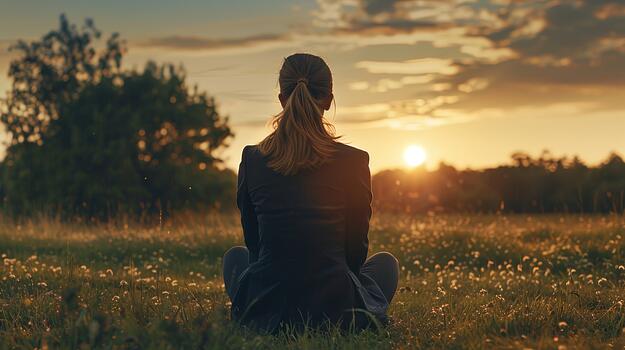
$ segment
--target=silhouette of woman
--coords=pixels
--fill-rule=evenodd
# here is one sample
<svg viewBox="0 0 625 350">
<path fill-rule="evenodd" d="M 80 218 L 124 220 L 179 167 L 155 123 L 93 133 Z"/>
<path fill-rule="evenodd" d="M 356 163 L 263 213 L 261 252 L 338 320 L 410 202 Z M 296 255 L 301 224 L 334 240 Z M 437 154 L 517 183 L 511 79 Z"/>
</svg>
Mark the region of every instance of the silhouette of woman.
<svg viewBox="0 0 625 350">
<path fill-rule="evenodd" d="M 331 324 L 346 327 L 365 328 L 373 318 L 386 323 L 386 311 L 397 287 L 399 271 L 397 259 L 388 252 L 378 253 L 367 259 L 369 220 L 371 216 L 371 187 L 368 153 L 337 141 L 333 128 L 323 117 L 324 110 L 328 110 L 333 99 L 331 71 L 322 58 L 308 54 L 294 54 L 285 59 L 279 74 L 280 101 L 284 110 L 273 119 L 274 131 L 258 144 L 244 147 L 239 170 L 237 199 L 246 247 L 233 247 L 223 257 L 224 288 L 232 301 L 232 318 L 247 326 L 272 332 L 279 330 L 282 325 L 318 327 Z"/>
</svg>

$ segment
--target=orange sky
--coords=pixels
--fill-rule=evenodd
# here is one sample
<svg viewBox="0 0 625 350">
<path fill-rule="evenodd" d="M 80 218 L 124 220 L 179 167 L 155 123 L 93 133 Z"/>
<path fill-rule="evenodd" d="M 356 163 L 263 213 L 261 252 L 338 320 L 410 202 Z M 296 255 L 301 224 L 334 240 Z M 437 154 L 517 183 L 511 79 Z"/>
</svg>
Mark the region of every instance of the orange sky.
<svg viewBox="0 0 625 350">
<path fill-rule="evenodd" d="M 625 152 L 625 10 L 622 1 L 506 1 L 399 0 L 233 1 L 218 3 L 190 1 L 179 7 L 164 1 L 111 2 L 87 5 L 77 0 L 40 3 L 26 0 L 3 6 L 0 22 L 0 72 L 7 72 L 9 58 L 6 47 L 17 38 L 34 39 L 56 26 L 58 13 L 65 12 L 74 23 L 90 16 L 104 33 L 119 31 L 128 42 L 127 67 L 141 67 L 147 59 L 184 64 L 188 72 L 188 80 L 216 97 L 222 112 L 230 116 L 236 137 L 223 153 L 227 166 L 236 167 L 242 145 L 258 142 L 267 132 L 266 120 L 280 110 L 277 101 L 277 74 L 282 58 L 298 50 L 322 55 L 332 68 L 335 80 L 336 111 L 331 110 L 327 118 L 335 122 L 345 141 L 369 151 L 373 170 L 402 166 L 402 150 L 410 144 L 420 144 L 427 150 L 429 168 L 443 161 L 462 167 L 480 168 L 508 161 L 511 152 L 522 150 L 536 155 L 547 148 L 557 155 L 576 154 L 592 164 L 603 160 L 610 151 Z M 5 73 L 0 77 L 0 91 L 6 91 L 10 85 Z"/>
</svg>

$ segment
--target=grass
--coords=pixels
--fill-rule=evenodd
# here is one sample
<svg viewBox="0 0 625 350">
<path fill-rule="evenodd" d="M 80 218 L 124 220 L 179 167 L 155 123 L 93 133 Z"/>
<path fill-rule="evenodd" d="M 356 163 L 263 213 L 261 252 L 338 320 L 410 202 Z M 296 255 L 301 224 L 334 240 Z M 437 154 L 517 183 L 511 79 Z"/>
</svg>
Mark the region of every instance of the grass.
<svg viewBox="0 0 625 350">
<path fill-rule="evenodd" d="M 597 348 L 622 347 L 625 343 L 625 260 L 625 218 L 616 216 L 398 216 L 377 214 L 372 222 L 370 252 L 388 250 L 400 259 L 402 272 L 400 287 L 390 310 L 392 322 L 386 329 L 355 334 L 317 334 L 313 331 L 298 336 L 287 332 L 276 337 L 258 334 L 241 329 L 229 321 L 229 304 L 220 278 L 221 256 L 226 249 L 242 242 L 238 221 L 234 215 L 184 216 L 164 225 L 151 226 L 119 222 L 106 225 L 65 224 L 49 219 L 32 220 L 18 224 L 3 220 L 0 228 L 0 349 L 110 348 L 121 349 L 177 349 L 181 348 L 248 349 L 527 348 Z"/>
</svg>

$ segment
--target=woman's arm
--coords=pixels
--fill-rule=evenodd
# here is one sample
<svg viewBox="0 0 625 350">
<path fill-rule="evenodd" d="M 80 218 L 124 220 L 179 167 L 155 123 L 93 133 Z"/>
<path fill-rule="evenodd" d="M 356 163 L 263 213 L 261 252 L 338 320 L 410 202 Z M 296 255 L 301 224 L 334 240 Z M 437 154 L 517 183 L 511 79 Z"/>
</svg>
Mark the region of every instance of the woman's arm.
<svg viewBox="0 0 625 350">
<path fill-rule="evenodd" d="M 371 190 L 371 177 L 369 167 L 369 156 L 366 152 L 358 153 L 355 166 L 348 179 L 347 218 L 347 234 L 346 248 L 347 262 L 349 267 L 354 273 L 358 274 L 362 265 L 367 258 L 368 248 L 368 236 L 369 222 L 372 213 L 371 206 L 372 195 Z"/>
<path fill-rule="evenodd" d="M 250 264 L 258 260 L 258 249 L 259 238 L 257 217 L 250 197 L 247 184 L 246 163 L 246 151 L 248 147 L 246 146 L 243 150 L 240 164 L 238 174 L 237 199 L 237 205 L 241 214 L 241 223 L 243 231 L 245 243 L 249 251 L 249 262 Z"/>
</svg>

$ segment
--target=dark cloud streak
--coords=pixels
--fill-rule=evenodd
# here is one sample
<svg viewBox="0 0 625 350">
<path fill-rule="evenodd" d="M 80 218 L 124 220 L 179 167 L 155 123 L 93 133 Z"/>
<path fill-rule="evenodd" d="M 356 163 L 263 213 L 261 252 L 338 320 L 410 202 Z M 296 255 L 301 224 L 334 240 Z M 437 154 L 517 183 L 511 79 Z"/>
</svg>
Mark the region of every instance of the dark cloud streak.
<svg viewBox="0 0 625 350">
<path fill-rule="evenodd" d="M 332 10 L 335 22 L 331 22 L 326 26 L 332 28 L 331 33 L 337 35 L 360 35 L 365 36 L 405 34 L 423 30 L 432 30 L 448 28 L 448 24 L 431 18 L 416 18 L 411 15 L 410 9 L 429 9 L 449 2 L 449 0 L 361 0 L 354 1 L 332 0 L 320 0 L 327 4 Z M 345 10 L 350 7 L 356 11 Z M 336 21 L 335 15 L 341 20 Z"/>
<path fill-rule="evenodd" d="M 262 44 L 282 42 L 289 40 L 289 36 L 282 34 L 262 34 L 253 36 L 237 38 L 221 38 L 217 39 L 195 36 L 180 36 L 176 35 L 172 36 L 157 38 L 153 38 L 138 45 L 145 47 L 165 48 L 183 50 L 212 50 L 247 47 L 254 47 Z"/>
<path fill-rule="evenodd" d="M 365 21 L 353 20 L 348 27 L 340 27 L 333 30 L 333 34 L 347 34 L 370 35 L 386 35 L 407 34 L 419 30 L 434 30 L 446 28 L 447 26 L 434 22 L 428 21 L 400 20 L 392 20 L 381 22 Z"/>
<path fill-rule="evenodd" d="M 392 12 L 394 9 L 395 5 L 399 0 L 361 0 L 361 5 L 366 12 L 371 15 L 376 15 L 376 14 Z"/>
</svg>

